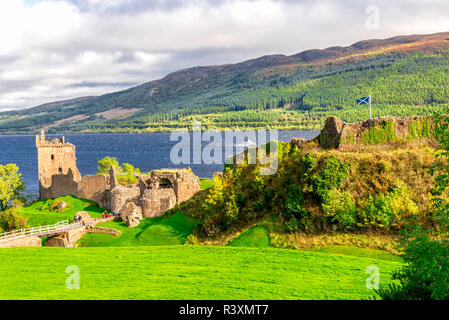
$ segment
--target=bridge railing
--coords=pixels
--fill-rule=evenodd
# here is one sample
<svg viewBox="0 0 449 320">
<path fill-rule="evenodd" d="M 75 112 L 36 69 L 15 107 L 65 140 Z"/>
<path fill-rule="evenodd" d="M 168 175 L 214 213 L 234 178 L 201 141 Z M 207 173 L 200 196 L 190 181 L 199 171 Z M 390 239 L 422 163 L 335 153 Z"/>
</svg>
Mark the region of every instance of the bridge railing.
<svg viewBox="0 0 449 320">
<path fill-rule="evenodd" d="M 47 234 L 69 230 L 82 226 L 84 223 L 80 222 L 70 224 L 68 219 L 58 222 L 52 225 L 48 225 L 35 227 L 25 228 L 19 230 L 15 230 L 8 232 L 0 233 L 0 242 L 10 241 L 10 240 L 32 236 L 37 235 L 43 236 Z"/>
</svg>

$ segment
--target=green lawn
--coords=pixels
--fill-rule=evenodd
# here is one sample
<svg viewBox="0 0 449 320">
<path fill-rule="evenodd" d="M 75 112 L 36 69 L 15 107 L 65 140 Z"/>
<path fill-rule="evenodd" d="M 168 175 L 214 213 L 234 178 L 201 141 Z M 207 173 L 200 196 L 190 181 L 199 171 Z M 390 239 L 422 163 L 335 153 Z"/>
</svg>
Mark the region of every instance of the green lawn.
<svg viewBox="0 0 449 320">
<path fill-rule="evenodd" d="M 246 248 L 203 246 L 164 246 L 159 247 L 109 248 L 17 248 L 0 250 L 0 299 L 368 299 L 374 297 L 374 292 L 366 288 L 365 284 L 367 276 L 366 267 L 373 265 L 379 266 L 381 286 L 390 282 L 390 273 L 402 264 L 398 262 L 325 253 L 266 248 Z M 80 290 L 70 290 L 66 289 L 66 268 L 73 265 L 80 269 Z"/>
<path fill-rule="evenodd" d="M 181 213 L 177 213 L 167 218 L 163 216 L 158 218 L 146 219 L 142 220 L 138 227 L 134 228 L 128 228 L 126 224 L 120 221 L 109 222 L 99 225 L 101 227 L 115 228 L 123 233 L 119 237 L 105 234 L 86 234 L 79 242 L 79 246 L 90 247 L 112 247 L 135 246 L 150 246 L 171 245 L 184 244 L 188 236 L 193 232 L 196 227 L 198 222 L 192 218 L 188 217 Z"/>
<path fill-rule="evenodd" d="M 208 189 L 208 188 L 212 187 L 214 183 L 213 179 L 203 179 L 205 180 L 200 180 L 200 185 L 202 190 Z"/>
<path fill-rule="evenodd" d="M 374 249 L 367 248 L 363 248 L 348 246 L 328 246 L 312 251 L 317 252 L 330 253 L 344 255 L 371 258 L 378 260 L 386 260 L 399 262 L 403 261 L 401 257 L 390 253 L 386 251 Z"/>
<path fill-rule="evenodd" d="M 80 199 L 70 195 L 55 199 L 58 200 L 64 201 L 70 205 L 62 213 L 55 211 L 49 211 L 49 205 L 54 199 L 38 201 L 27 207 L 20 208 L 20 214 L 25 217 L 28 217 L 28 226 L 35 226 L 51 224 L 64 220 L 69 219 L 69 222 L 73 220 L 75 214 L 80 211 L 87 211 L 91 217 L 100 218 L 102 213 L 104 212 L 104 209 L 99 208 L 98 204 L 92 201 L 84 199 Z"/>
<path fill-rule="evenodd" d="M 234 239 L 229 242 L 228 246 L 243 247 L 270 247 L 270 241 L 267 228 L 263 226 L 256 226 L 251 228 L 244 232 Z"/>
</svg>

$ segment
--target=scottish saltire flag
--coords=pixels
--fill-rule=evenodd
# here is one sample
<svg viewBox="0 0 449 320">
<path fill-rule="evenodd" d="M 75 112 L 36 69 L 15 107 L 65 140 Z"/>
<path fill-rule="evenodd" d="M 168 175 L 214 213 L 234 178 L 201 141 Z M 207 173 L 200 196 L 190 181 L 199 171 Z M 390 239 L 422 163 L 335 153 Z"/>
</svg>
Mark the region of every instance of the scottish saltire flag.
<svg viewBox="0 0 449 320">
<path fill-rule="evenodd" d="M 365 104 L 369 104 L 370 102 L 370 97 L 368 96 L 366 97 L 360 98 L 356 100 L 356 101 L 358 105 Z"/>
</svg>

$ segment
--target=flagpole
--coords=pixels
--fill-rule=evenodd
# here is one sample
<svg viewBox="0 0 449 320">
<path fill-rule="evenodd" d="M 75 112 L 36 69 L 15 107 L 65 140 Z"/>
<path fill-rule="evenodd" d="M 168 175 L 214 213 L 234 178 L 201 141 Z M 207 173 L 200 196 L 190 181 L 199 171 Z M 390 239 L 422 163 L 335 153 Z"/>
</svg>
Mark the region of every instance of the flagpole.
<svg viewBox="0 0 449 320">
<path fill-rule="evenodd" d="M 372 115 L 371 102 L 371 94 L 369 97 L 370 114 L 370 119 L 372 119 Z"/>
</svg>

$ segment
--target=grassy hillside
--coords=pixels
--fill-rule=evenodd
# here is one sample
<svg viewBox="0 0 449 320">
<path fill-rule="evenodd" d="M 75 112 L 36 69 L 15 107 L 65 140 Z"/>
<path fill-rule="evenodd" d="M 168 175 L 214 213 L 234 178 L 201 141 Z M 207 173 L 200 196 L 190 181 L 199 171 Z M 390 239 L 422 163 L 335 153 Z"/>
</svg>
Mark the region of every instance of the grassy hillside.
<svg viewBox="0 0 449 320">
<path fill-rule="evenodd" d="M 439 194 L 433 187 L 435 183 L 429 171 L 435 160 L 435 151 L 432 140 L 419 140 L 387 145 L 362 146 L 351 151 L 323 150 L 313 142 L 301 149 L 291 143 L 279 143 L 279 165 L 276 174 L 267 176 L 260 175 L 258 166 L 245 164 L 227 167 L 222 179 L 216 176 L 213 186 L 194 198 L 174 208 L 171 212 L 182 212 L 203 221 L 195 235 L 205 244 L 224 244 L 241 231 L 256 224 L 262 224 L 268 227 L 271 246 L 283 248 L 297 248 L 312 247 L 312 241 L 317 247 L 335 244 L 354 245 L 362 247 L 382 248 L 395 253 L 395 238 L 413 216 L 431 228 L 435 216 L 430 201 Z M 242 235 L 240 241 L 250 243 L 263 234 L 251 229 L 246 235 Z M 348 234 L 349 238 L 339 236 Z M 320 235 L 328 239 L 319 239 Z"/>
<path fill-rule="evenodd" d="M 196 220 L 186 216 L 181 213 L 177 213 L 169 217 L 162 217 L 150 219 L 143 219 L 137 228 L 128 228 L 126 224 L 120 221 L 109 222 L 99 225 L 101 227 L 113 228 L 123 232 L 119 237 L 103 234 L 86 234 L 83 238 L 79 240 L 79 245 L 85 247 L 121 247 L 144 246 L 176 245 L 185 243 L 188 237 L 195 229 L 198 223 Z"/>
<path fill-rule="evenodd" d="M 228 243 L 228 246 L 239 247 L 270 247 L 270 240 L 267 228 L 263 226 L 256 226 L 249 229 L 241 234 L 237 237 L 232 240 Z"/>
<path fill-rule="evenodd" d="M 162 247 L 118 248 L 29 248 L 1 249 L 0 254 L 0 276 L 2 283 L 0 290 L 0 299 L 226 299 L 368 299 L 374 297 L 374 292 L 366 288 L 365 283 L 368 276 L 365 269 L 373 264 L 380 268 L 381 287 L 389 282 L 391 272 L 401 266 L 400 262 L 314 252 L 304 252 L 288 250 L 197 246 L 168 246 Z M 76 265 L 80 271 L 80 290 L 67 290 L 66 285 L 66 267 Z"/>
<path fill-rule="evenodd" d="M 101 209 L 95 202 L 84 199 L 79 199 L 70 195 L 53 199 L 37 201 L 29 206 L 20 208 L 20 215 L 28 218 L 27 224 L 30 226 L 35 226 L 53 224 L 68 219 L 72 221 L 76 213 L 80 211 L 87 211 L 92 218 L 100 218 L 105 209 Z M 56 204 L 60 201 L 67 202 L 68 206 L 63 212 L 58 212 L 57 207 L 51 209 L 51 204 Z"/>
<path fill-rule="evenodd" d="M 233 128 L 273 128 L 295 130 L 319 128 L 328 115 L 335 115 L 346 121 L 362 120 L 368 118 L 368 107 L 355 105 L 355 99 L 372 94 L 373 98 L 373 112 L 374 116 L 389 115 L 429 115 L 449 104 L 448 79 L 446 75 L 449 70 L 449 33 L 435 35 L 402 37 L 378 41 L 365 41 L 345 48 L 335 47 L 324 50 L 311 50 L 288 57 L 280 55 L 265 57 L 233 65 L 194 68 L 173 73 L 160 80 L 154 81 L 123 91 L 96 97 L 43 105 L 32 109 L 0 113 L 0 133 L 30 133 L 46 127 L 49 132 L 139 132 L 168 131 L 181 128 L 191 128 L 193 119 L 202 121 L 203 127 L 220 129 Z"/>
</svg>

